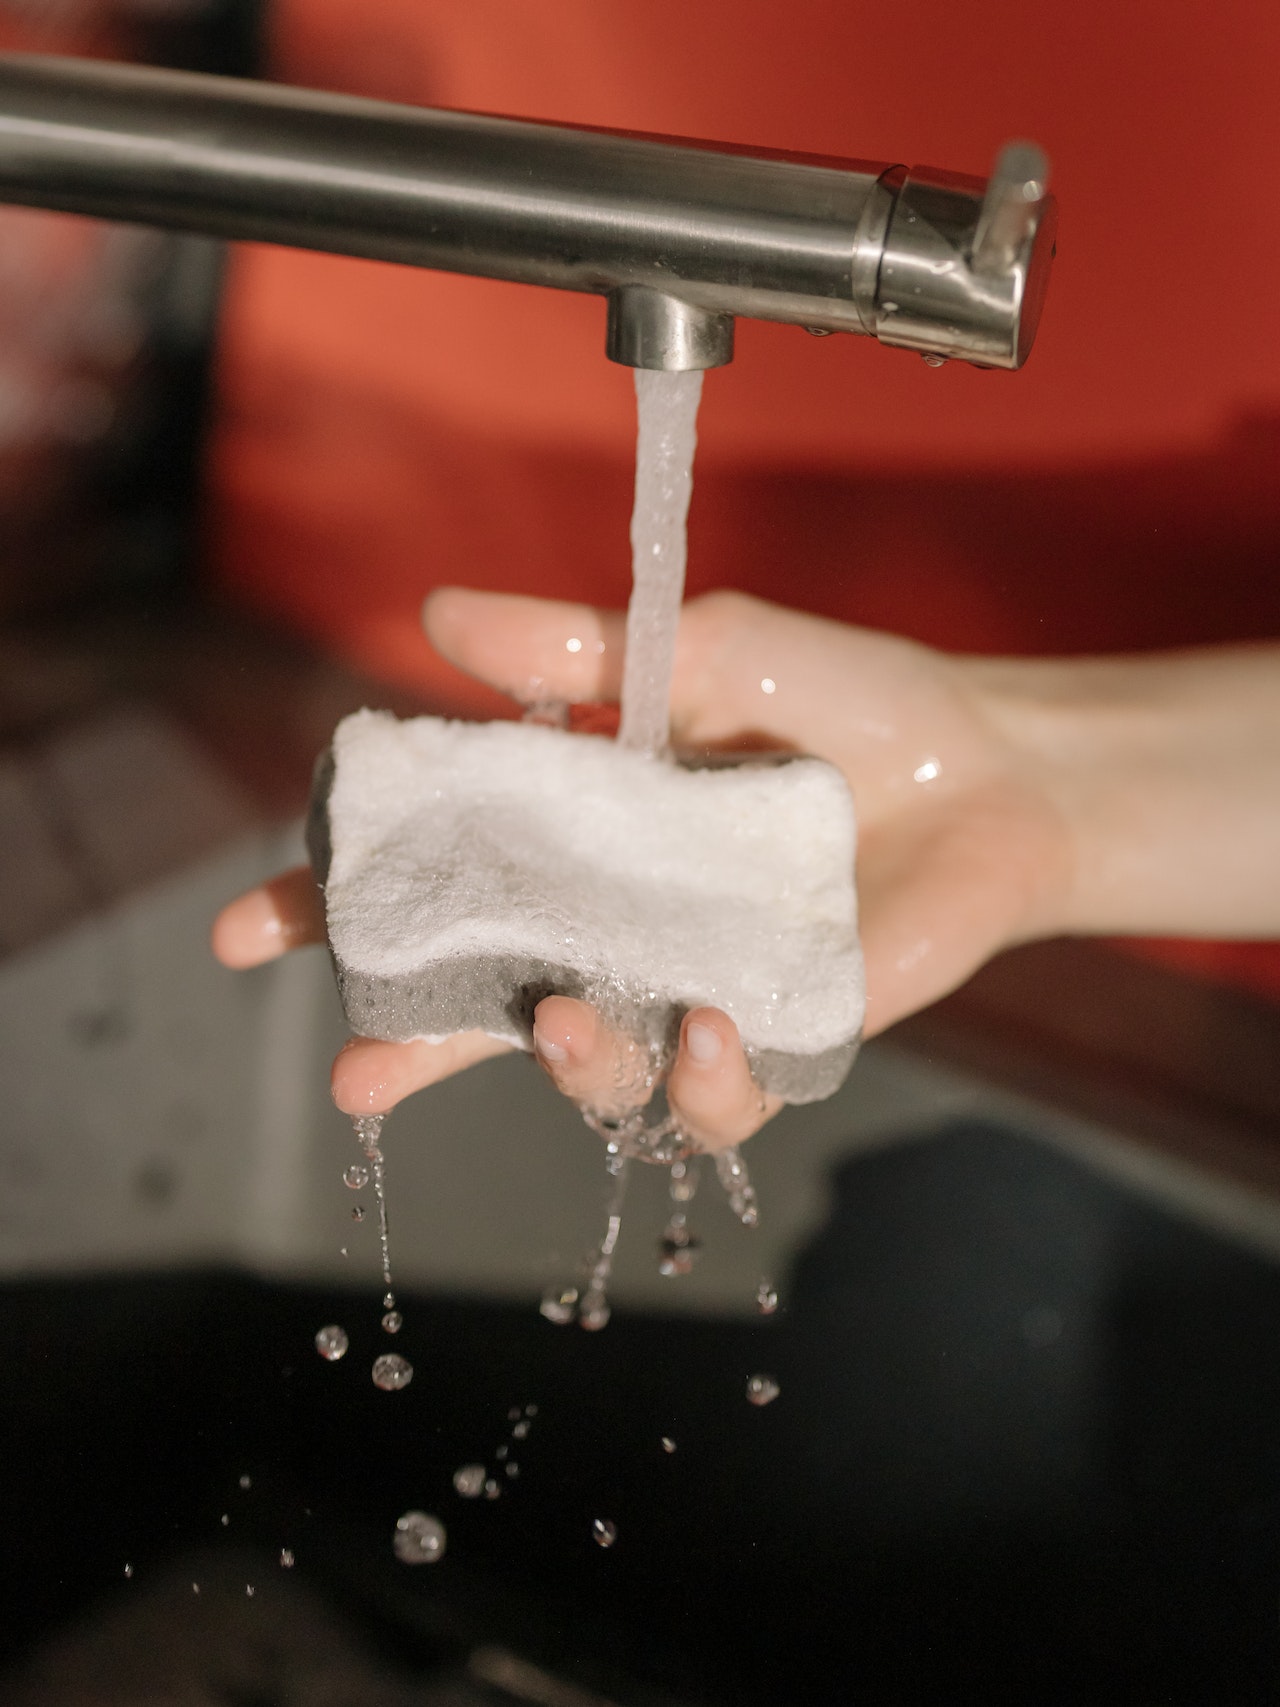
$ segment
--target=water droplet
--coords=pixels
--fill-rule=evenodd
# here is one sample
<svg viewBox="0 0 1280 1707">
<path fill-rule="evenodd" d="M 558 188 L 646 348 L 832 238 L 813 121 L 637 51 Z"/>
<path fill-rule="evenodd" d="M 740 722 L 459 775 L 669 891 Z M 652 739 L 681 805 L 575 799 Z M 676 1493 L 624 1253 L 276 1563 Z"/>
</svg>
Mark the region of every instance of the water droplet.
<svg viewBox="0 0 1280 1707">
<path fill-rule="evenodd" d="M 375 1385 L 384 1391 L 399 1391 L 406 1387 L 413 1379 L 413 1367 L 405 1358 L 392 1354 L 379 1356 L 373 1364 L 372 1378 Z"/>
<path fill-rule="evenodd" d="M 758 1312 L 762 1315 L 772 1315 L 778 1308 L 778 1292 L 773 1283 L 767 1278 L 763 1278 L 759 1281 L 756 1293 L 756 1301 Z"/>
<path fill-rule="evenodd" d="M 556 1287 L 548 1290 L 543 1296 L 539 1307 L 541 1316 L 557 1325 L 565 1325 L 573 1320 L 579 1295 L 576 1287 Z"/>
<path fill-rule="evenodd" d="M 397 1310 L 388 1310 L 381 1319 L 381 1327 L 389 1334 L 395 1334 L 399 1332 L 403 1325 L 403 1317 Z"/>
<path fill-rule="evenodd" d="M 501 1491 L 500 1485 L 496 1479 L 489 1478 L 485 1481 L 483 1490 L 485 1498 L 489 1500 L 496 1500 L 499 1496 Z"/>
<path fill-rule="evenodd" d="M 746 1395 L 750 1403 L 758 1407 L 762 1407 L 769 1404 L 779 1396 L 780 1388 L 777 1382 L 768 1375 L 758 1374 L 751 1376 L 747 1383 Z"/>
<path fill-rule="evenodd" d="M 591 1531 L 593 1540 L 602 1548 L 611 1548 L 617 1540 L 617 1527 L 612 1521 L 598 1518 L 593 1520 Z"/>
<path fill-rule="evenodd" d="M 229 1513 L 223 1513 L 220 1519 L 221 1526 L 225 1527 L 229 1527 L 230 1521 Z"/>
<path fill-rule="evenodd" d="M 344 1172 L 342 1177 L 345 1185 L 352 1190 L 359 1190 L 367 1186 L 370 1176 L 368 1168 L 361 1164 L 356 1163 L 349 1166 Z"/>
<path fill-rule="evenodd" d="M 255 1586 L 250 1584 L 246 1584 L 246 1596 L 252 1598 L 256 1592 Z"/>
<path fill-rule="evenodd" d="M 134 1566 L 130 1563 L 125 1563 L 123 1570 L 126 1579 L 131 1579 L 134 1573 Z"/>
<path fill-rule="evenodd" d="M 345 1259 L 349 1256 L 348 1247 L 340 1247 L 339 1252 L 340 1256 Z"/>
<path fill-rule="evenodd" d="M 315 1347 L 320 1356 L 331 1362 L 341 1359 L 349 1348 L 349 1339 L 345 1330 L 340 1325 L 333 1324 L 320 1328 L 315 1337 Z"/>
<path fill-rule="evenodd" d="M 508 1478 L 513 1479 L 517 1478 L 520 1473 L 520 1468 L 518 1462 L 512 1461 L 507 1464 L 505 1471 Z"/>
<path fill-rule="evenodd" d="M 926 366 L 936 369 L 946 364 L 948 358 L 939 354 L 931 352 L 926 352 L 922 354 L 922 360 Z"/>
<path fill-rule="evenodd" d="M 241 1490 L 248 1490 L 252 1485 L 252 1478 L 247 1474 L 242 1474 L 238 1480 L 238 1484 Z"/>
<path fill-rule="evenodd" d="M 391 1309 L 395 1307 L 396 1303 L 395 1293 L 389 1291 L 385 1293 L 382 1301 L 384 1309 Z"/>
<path fill-rule="evenodd" d="M 495 1451 L 495 1456 L 497 1460 L 501 1462 L 508 1457 L 510 1448 L 507 1444 L 502 1444 L 497 1447 Z"/>
<path fill-rule="evenodd" d="M 473 1499 L 479 1497 L 484 1490 L 486 1475 L 484 1467 L 478 1464 L 469 1464 L 461 1467 L 454 1474 L 453 1485 L 458 1494 L 464 1498 Z"/>
<path fill-rule="evenodd" d="M 521 1413 L 520 1407 L 516 1406 L 509 1409 L 507 1416 L 507 1420 L 513 1423 L 519 1420 Z"/>
<path fill-rule="evenodd" d="M 356 1203 L 352 1208 L 350 1212 L 352 1220 L 358 1223 L 363 1221 L 367 1212 L 362 1204 Z"/>
<path fill-rule="evenodd" d="M 580 1326 L 587 1331 L 594 1332 L 602 1330 L 608 1323 L 611 1317 L 611 1307 L 605 1302 L 584 1304 L 579 1320 Z"/>
<path fill-rule="evenodd" d="M 672 1454 L 676 1452 L 677 1448 L 677 1444 L 673 1438 L 669 1436 L 664 1436 L 660 1439 L 663 1451 L 668 1454 Z"/>
<path fill-rule="evenodd" d="M 279 1559 L 279 1563 L 282 1568 L 290 1569 L 294 1567 L 295 1563 L 295 1556 L 292 1550 L 286 1547 L 280 1550 Z"/>
<path fill-rule="evenodd" d="M 522 1440 L 528 1437 L 530 1430 L 530 1422 L 527 1420 L 521 1420 L 515 1424 L 512 1430 L 512 1438 L 518 1440 Z"/>
<path fill-rule="evenodd" d="M 200 1594 L 201 1590 L 200 1586 L 198 1582 L 193 1581 L 191 1587 L 193 1594 L 198 1595 Z"/>
<path fill-rule="evenodd" d="M 407 1565 L 418 1565 L 438 1562 L 446 1550 L 446 1532 L 444 1526 L 435 1516 L 419 1511 L 408 1511 L 397 1520 L 393 1546 L 396 1559 Z"/>
<path fill-rule="evenodd" d="M 692 1271 L 701 1247 L 701 1241 L 691 1237 L 681 1228 L 669 1228 L 658 1244 L 659 1259 L 658 1272 L 665 1277 L 676 1277 L 686 1275 Z"/>
<path fill-rule="evenodd" d="M 537 1404 L 532 1403 L 525 1406 L 525 1415 L 531 1419 L 537 1417 L 539 1408 Z"/>
<path fill-rule="evenodd" d="M 773 695 L 776 691 L 776 681 L 772 678 L 766 677 L 761 679 L 760 685 L 761 691 L 767 695 Z"/>
</svg>

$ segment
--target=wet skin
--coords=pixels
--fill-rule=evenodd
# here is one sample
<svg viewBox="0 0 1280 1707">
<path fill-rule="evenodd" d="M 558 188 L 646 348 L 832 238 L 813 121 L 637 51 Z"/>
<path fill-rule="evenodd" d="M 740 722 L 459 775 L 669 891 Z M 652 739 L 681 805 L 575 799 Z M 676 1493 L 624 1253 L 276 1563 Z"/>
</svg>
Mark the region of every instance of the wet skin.
<svg viewBox="0 0 1280 1707">
<path fill-rule="evenodd" d="M 672 740 L 676 746 L 730 751 L 776 747 L 814 753 L 837 764 L 851 784 L 859 818 L 857 880 L 868 993 L 867 1036 L 950 992 L 1000 949 L 1038 937 L 1064 933 L 1272 936 L 1280 926 L 1280 646 L 1252 646 L 1129 659 L 1031 661 L 953 657 L 889 636 L 833 623 L 735 594 L 715 593 L 689 603 L 682 614 L 672 693 Z M 622 669 L 623 613 L 450 588 L 433 594 L 423 610 L 428 639 L 449 660 L 522 702 L 617 700 Z M 686 1014 L 666 1096 L 689 1135 L 711 1151 L 743 1141 L 779 1108 L 754 1085 L 731 1018 L 704 1007 Z M 332 1096 L 347 1114 L 375 1113 L 507 1046 L 475 1031 L 434 1044 L 351 1039 L 333 1063 Z M 228 967 L 250 967 L 324 938 L 322 901 L 309 870 L 299 867 L 233 901 L 214 922 L 213 951 Z M 573 1100 L 601 1107 L 626 1073 L 631 1043 L 610 1033 L 583 1002 L 550 996 L 536 1009 L 534 1043 L 542 1069 Z"/>
</svg>

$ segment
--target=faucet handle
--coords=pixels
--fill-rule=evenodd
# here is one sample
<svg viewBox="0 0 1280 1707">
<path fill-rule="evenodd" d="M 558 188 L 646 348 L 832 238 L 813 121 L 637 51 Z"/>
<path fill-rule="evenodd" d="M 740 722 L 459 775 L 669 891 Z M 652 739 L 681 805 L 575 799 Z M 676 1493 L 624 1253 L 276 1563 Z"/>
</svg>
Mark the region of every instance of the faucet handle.
<svg viewBox="0 0 1280 1707">
<path fill-rule="evenodd" d="M 872 302 L 861 314 L 880 342 L 935 358 L 960 358 L 978 366 L 1016 369 L 1024 363 L 1034 341 L 1055 248 L 1056 204 L 1047 188 L 1048 162 L 1042 150 L 1030 142 L 1012 142 L 1001 151 L 989 181 L 918 167 L 907 172 L 898 190 L 883 242 Z"/>
<path fill-rule="evenodd" d="M 969 263 L 976 274 L 997 275 L 1012 267 L 1028 237 L 1034 233 L 1041 206 L 1048 192 L 1049 162 L 1044 152 L 1035 142 L 1011 141 L 1001 149 L 988 182 L 972 245 Z"/>
</svg>

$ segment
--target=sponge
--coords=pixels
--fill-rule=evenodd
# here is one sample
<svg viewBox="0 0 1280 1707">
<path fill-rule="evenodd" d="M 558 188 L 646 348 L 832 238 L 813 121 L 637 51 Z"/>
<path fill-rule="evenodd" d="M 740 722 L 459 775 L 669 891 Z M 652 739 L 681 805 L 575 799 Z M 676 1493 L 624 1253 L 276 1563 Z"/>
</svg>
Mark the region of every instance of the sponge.
<svg viewBox="0 0 1280 1707">
<path fill-rule="evenodd" d="M 325 893 L 329 942 L 346 1016 L 357 1033 L 386 1040 L 435 1039 L 473 1027 L 529 1049 L 535 1006 L 553 992 L 589 1000 L 613 1024 L 658 1052 L 673 1047 L 684 1011 L 715 1005 L 734 1019 L 760 1086 L 791 1102 L 817 1100 L 839 1087 L 857 1051 L 865 1003 L 853 881 L 855 828 L 852 801 L 841 774 L 822 760 L 768 757 L 695 768 L 621 748 L 614 741 L 533 724 L 471 723 L 362 711 L 343 720 L 318 767 L 307 831 L 312 864 Z"/>
</svg>

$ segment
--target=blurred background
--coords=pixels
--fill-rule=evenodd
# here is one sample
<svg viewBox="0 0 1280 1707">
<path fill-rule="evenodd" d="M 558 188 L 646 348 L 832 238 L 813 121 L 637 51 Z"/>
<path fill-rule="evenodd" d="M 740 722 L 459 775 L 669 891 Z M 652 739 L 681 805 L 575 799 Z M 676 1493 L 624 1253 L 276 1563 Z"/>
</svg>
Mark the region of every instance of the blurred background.
<svg viewBox="0 0 1280 1707">
<path fill-rule="evenodd" d="M 756 1141 L 763 1239 L 744 1247 L 719 1205 L 707 1205 L 708 1256 L 679 1297 L 653 1271 L 660 1187 L 641 1188 L 614 1323 L 600 1342 L 539 1321 L 534 1300 L 598 1233 L 601 1182 L 593 1143 L 515 1061 L 433 1094 L 391 1127 L 407 1323 L 420 1323 L 423 1373 L 393 1420 L 363 1374 L 376 1343 L 376 1266 L 338 1179 L 352 1141 L 325 1097 L 326 1058 L 343 1034 L 321 956 L 233 979 L 205 957 L 215 906 L 296 854 L 310 765 L 340 715 L 363 703 L 491 716 L 514 709 L 445 667 L 420 638 L 421 597 L 444 582 L 624 603 L 635 426 L 631 375 L 603 360 L 603 303 L 567 294 L 0 207 L 0 1015 L 3 1019 L 0 1257 L 12 1467 L 4 1491 L 25 1591 L 1 1660 L 14 1666 L 6 1701 L 271 1702 L 1133 1700 L 1274 1700 L 1280 1632 L 1280 1285 L 1280 948 L 1260 943 L 1045 944 L 1004 957 L 955 997 L 869 1050 L 845 1094 Z M 707 379 L 690 526 L 690 591 L 727 586 L 961 651 L 1072 654 L 1280 636 L 1279 10 L 1258 0 L 922 2 L 905 8 L 505 0 L 0 0 L 0 49 L 105 55 L 415 102 L 985 173 L 1004 139 L 1028 135 L 1048 150 L 1063 219 L 1038 347 L 1017 376 L 925 364 L 871 342 L 743 321 L 735 362 Z M 404 1507 L 446 1502 L 452 1468 L 491 1449 L 509 1403 L 535 1397 L 550 1414 L 541 1469 L 491 1511 L 466 1508 L 448 1569 L 405 1578 L 388 1537 Z M 345 1315 L 375 1329 L 336 1371 L 308 1349 L 316 1327 Z M 759 1366 L 781 1374 L 789 1408 L 746 1416 L 740 1384 Z M 603 1498 L 631 1547 L 579 1547 Z M 750 1320 L 762 1268 L 784 1277 L 780 1318 Z M 651 1449 L 664 1430 L 682 1434 L 677 1479 Z M 538 1663 L 540 1683 L 492 1659 L 493 1644 Z M 246 1582 L 278 1637 L 266 1658 Z"/>
</svg>

